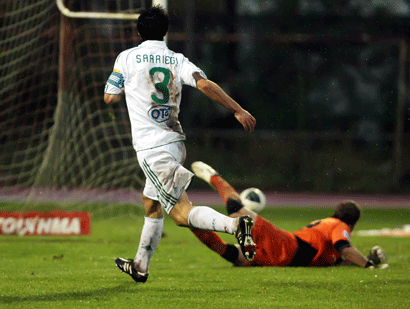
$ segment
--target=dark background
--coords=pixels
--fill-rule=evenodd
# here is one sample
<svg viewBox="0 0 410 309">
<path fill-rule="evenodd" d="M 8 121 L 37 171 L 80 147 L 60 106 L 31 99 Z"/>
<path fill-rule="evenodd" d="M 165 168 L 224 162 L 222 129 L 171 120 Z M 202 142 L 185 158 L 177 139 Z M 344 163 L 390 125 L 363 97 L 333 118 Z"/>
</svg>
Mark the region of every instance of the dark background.
<svg viewBox="0 0 410 309">
<path fill-rule="evenodd" d="M 183 53 L 257 119 L 256 132 L 244 132 L 233 116 L 193 89 L 184 89 L 180 118 L 187 136 L 187 168 L 192 161 L 201 160 L 210 164 L 239 189 L 254 186 L 267 190 L 286 191 L 388 193 L 409 193 L 410 187 L 408 72 L 410 17 L 410 1 L 400 0 L 372 1 L 350 0 L 302 0 L 250 1 L 246 0 L 200 1 L 169 1 L 168 10 L 171 20 L 167 43 L 174 51 Z M 2 2 L 1 26 L 0 73 L 0 184 L 4 186 L 38 186 L 38 174 L 44 165 L 50 165 L 49 178 L 40 183 L 49 186 L 121 187 L 139 187 L 143 182 L 130 141 L 128 120 L 124 103 L 108 109 L 102 101 L 103 88 L 118 53 L 139 43 L 134 21 L 96 20 L 63 18 L 52 0 L 37 11 L 48 12 L 38 21 L 21 29 L 21 22 L 35 18 L 29 14 L 17 14 L 12 0 Z M 117 11 L 138 12 L 138 8 L 151 1 L 133 1 L 134 8 L 129 8 L 130 1 L 87 1 L 71 0 L 64 3 L 73 11 Z M 207 184 L 195 179 L 191 185 L 195 188 L 205 188 Z M 59 96 L 65 102 L 63 110 L 56 114 Z M 52 156 L 45 159 L 49 145 L 53 145 Z M 26 7 L 40 5 L 35 1 L 27 1 Z M 113 113 L 116 118 L 114 123 L 109 116 Z M 58 134 L 52 138 L 53 127 Z"/>
</svg>

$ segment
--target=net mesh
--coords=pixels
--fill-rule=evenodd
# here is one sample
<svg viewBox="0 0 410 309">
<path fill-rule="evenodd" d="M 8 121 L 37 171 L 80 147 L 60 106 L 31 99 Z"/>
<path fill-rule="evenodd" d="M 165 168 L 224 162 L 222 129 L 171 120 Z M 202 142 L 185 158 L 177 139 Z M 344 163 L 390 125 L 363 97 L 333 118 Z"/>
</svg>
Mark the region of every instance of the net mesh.
<svg viewBox="0 0 410 309">
<path fill-rule="evenodd" d="M 143 175 L 140 170 L 131 141 L 129 120 L 124 102 L 108 108 L 103 101 L 104 85 L 112 69 L 114 60 L 119 52 L 135 45 L 139 38 L 136 32 L 135 20 L 113 20 L 77 19 L 62 17 L 54 0 L 39 0 L 25 1 L 5 0 L 1 2 L 0 57 L 0 187 L 5 188 L 42 188 L 46 187 L 65 188 L 140 188 L 143 181 Z M 65 5 L 72 11 L 91 12 L 136 12 L 148 4 L 144 1 L 72 1 L 65 1 Z"/>
<path fill-rule="evenodd" d="M 56 104 L 55 96 L 58 65 L 58 22 L 58 17 L 53 1 L 46 1 L 2 1 L 1 8 L 2 12 L 0 34 L 0 151 L 0 179 L 1 185 L 28 185 L 33 183 L 37 171 L 42 159 L 41 155 L 47 147 L 48 133 L 53 123 L 52 117 Z"/>
</svg>

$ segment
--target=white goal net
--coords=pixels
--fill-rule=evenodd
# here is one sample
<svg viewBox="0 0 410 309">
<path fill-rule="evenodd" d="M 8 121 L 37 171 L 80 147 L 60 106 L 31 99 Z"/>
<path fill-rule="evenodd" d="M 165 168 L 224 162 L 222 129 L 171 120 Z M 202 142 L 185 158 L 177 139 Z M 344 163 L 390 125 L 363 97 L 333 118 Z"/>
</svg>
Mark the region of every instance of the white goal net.
<svg viewBox="0 0 410 309">
<path fill-rule="evenodd" d="M 140 188 L 143 178 L 132 146 L 127 112 L 124 102 L 108 108 L 103 101 L 104 85 L 112 69 L 114 60 L 119 52 L 136 44 L 139 39 L 136 30 L 136 19 L 95 18 L 94 13 L 125 14 L 137 14 L 142 7 L 153 5 L 151 1 L 106 0 L 94 1 L 67 0 L 63 1 L 45 0 L 1 0 L 0 8 L 0 188 L 42 188 L 46 187 L 67 188 Z M 77 19 L 61 13 L 57 4 L 63 4 L 70 14 L 83 13 L 87 15 Z"/>
</svg>

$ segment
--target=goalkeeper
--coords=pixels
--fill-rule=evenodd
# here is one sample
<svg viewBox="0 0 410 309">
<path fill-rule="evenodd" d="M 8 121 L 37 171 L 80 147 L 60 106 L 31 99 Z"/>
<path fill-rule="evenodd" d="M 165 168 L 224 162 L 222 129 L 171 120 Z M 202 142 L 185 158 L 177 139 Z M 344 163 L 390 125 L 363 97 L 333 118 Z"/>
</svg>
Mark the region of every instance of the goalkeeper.
<svg viewBox="0 0 410 309">
<path fill-rule="evenodd" d="M 342 265 L 353 265 L 365 268 L 372 268 L 386 262 L 385 252 L 378 246 L 373 247 L 369 256 L 365 257 L 350 243 L 351 233 L 360 217 L 360 207 L 353 201 L 345 201 L 338 204 L 332 216 L 312 222 L 307 226 L 292 233 L 282 230 L 255 213 L 243 207 L 239 195 L 232 186 L 217 173 L 213 168 L 200 161 L 192 163 L 192 169 L 196 176 L 208 182 L 221 196 L 231 217 L 250 215 L 255 223 L 252 232 L 256 246 L 256 253 L 253 261 L 246 260 L 236 245 L 228 244 L 221 239 L 217 233 L 210 231 L 202 231 L 191 228 L 195 235 L 206 245 L 225 259 L 237 266 L 314 266 L 318 267 Z"/>
</svg>

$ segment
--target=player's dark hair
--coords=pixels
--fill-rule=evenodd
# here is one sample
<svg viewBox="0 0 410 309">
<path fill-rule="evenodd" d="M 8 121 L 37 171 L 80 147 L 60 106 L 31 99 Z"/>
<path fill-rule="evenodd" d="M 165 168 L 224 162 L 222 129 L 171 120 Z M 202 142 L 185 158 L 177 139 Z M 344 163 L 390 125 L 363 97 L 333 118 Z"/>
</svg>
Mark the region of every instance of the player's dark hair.
<svg viewBox="0 0 410 309">
<path fill-rule="evenodd" d="M 147 9 L 142 12 L 139 17 L 137 23 L 137 29 L 139 33 L 143 40 L 162 40 L 168 31 L 169 23 L 169 18 L 167 14 L 163 8 L 159 5 Z"/>
<path fill-rule="evenodd" d="M 359 220 L 361 212 L 360 206 L 355 203 L 354 201 L 349 200 L 347 201 L 341 202 L 336 208 L 334 213 L 332 217 L 337 218 L 346 223 L 347 224 L 355 225 L 358 220 Z"/>
</svg>

